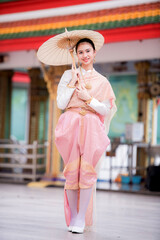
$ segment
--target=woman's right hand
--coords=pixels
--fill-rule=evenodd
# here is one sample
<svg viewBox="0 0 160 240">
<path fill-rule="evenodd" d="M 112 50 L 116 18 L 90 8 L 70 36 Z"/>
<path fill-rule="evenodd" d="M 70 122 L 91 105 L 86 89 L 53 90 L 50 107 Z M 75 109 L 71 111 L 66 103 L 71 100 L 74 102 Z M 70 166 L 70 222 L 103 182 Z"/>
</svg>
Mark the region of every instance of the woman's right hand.
<svg viewBox="0 0 160 240">
<path fill-rule="evenodd" d="M 79 69 L 74 69 L 73 64 L 72 66 L 72 80 L 70 82 L 71 85 L 75 85 L 78 80 L 79 82 L 80 76 L 80 74 Z"/>
</svg>

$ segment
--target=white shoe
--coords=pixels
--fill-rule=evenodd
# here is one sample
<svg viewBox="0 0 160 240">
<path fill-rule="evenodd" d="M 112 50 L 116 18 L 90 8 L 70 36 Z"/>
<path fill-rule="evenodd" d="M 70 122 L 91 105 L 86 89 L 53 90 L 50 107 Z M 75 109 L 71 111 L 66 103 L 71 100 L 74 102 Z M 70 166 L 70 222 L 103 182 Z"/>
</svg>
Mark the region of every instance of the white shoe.
<svg viewBox="0 0 160 240">
<path fill-rule="evenodd" d="M 72 232 L 73 226 L 69 226 L 68 229 L 69 232 Z"/>
<path fill-rule="evenodd" d="M 83 233 L 84 231 L 84 227 L 80 227 L 74 226 L 72 228 L 72 233 Z"/>
</svg>

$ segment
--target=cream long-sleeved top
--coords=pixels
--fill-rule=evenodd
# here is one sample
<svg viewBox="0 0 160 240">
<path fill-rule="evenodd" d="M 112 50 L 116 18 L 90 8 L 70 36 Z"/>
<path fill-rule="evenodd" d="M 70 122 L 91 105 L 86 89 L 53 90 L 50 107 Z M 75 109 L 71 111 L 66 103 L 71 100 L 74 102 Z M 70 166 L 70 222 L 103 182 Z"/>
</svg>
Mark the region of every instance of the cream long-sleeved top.
<svg viewBox="0 0 160 240">
<path fill-rule="evenodd" d="M 72 78 L 72 70 L 66 70 L 62 76 L 59 83 L 57 91 L 57 104 L 58 108 L 63 110 L 69 106 L 70 108 L 70 101 L 73 95 L 74 94 L 75 94 L 76 87 L 74 88 L 70 88 L 66 86 L 70 83 L 70 82 Z M 93 97 L 90 103 L 86 104 L 98 113 L 103 116 L 105 116 L 109 113 L 111 108 L 111 104 L 109 100 L 101 101 Z M 85 77 L 89 72 L 91 75 L 91 70 L 85 71 L 82 67 L 81 70 L 81 74 L 83 74 L 84 79 Z M 94 68 L 93 71 L 95 71 Z M 76 105 L 75 107 L 77 107 Z"/>
</svg>

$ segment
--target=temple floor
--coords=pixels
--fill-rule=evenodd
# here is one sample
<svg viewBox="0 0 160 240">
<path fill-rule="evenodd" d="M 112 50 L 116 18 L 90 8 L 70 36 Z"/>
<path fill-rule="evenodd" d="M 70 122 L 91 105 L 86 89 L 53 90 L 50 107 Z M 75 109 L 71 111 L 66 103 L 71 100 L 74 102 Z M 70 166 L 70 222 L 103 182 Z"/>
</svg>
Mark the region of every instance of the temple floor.
<svg viewBox="0 0 160 240">
<path fill-rule="evenodd" d="M 8 184 L 0 183 L 0 240 L 70 240 L 75 239 L 82 240 L 80 239 L 95 240 L 112 240 L 116 239 L 129 240 L 158 240 L 160 235 L 160 230 L 159 226 L 160 220 L 160 198 L 159 196 L 128 193 L 107 191 L 97 191 L 97 198 L 96 203 L 97 207 L 96 214 L 96 227 L 90 232 L 86 231 L 82 234 L 73 234 L 67 231 L 67 228 L 65 224 L 63 202 L 63 188 L 59 187 L 37 188 L 19 184 Z"/>
</svg>

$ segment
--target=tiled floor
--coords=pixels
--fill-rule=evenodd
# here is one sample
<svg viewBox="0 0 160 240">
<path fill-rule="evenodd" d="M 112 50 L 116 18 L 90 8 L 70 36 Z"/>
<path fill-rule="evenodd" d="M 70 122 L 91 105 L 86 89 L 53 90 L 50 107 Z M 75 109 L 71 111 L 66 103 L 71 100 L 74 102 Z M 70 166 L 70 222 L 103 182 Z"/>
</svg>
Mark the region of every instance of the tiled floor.
<svg viewBox="0 0 160 240">
<path fill-rule="evenodd" d="M 46 188 L 30 188 L 24 185 L 4 184 L 0 184 L 0 240 L 71 240 L 76 239 L 80 240 L 84 239 L 91 240 L 115 240 L 119 239 L 126 240 L 159 240 L 160 232 L 159 224 L 160 222 L 160 196 L 155 196 L 141 195 L 107 191 L 97 191 L 97 220 L 96 227 L 90 232 L 86 232 L 83 234 L 73 234 L 67 231 L 67 228 L 65 224 L 63 206 L 63 188 L 54 187 Z"/>
</svg>

